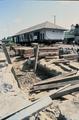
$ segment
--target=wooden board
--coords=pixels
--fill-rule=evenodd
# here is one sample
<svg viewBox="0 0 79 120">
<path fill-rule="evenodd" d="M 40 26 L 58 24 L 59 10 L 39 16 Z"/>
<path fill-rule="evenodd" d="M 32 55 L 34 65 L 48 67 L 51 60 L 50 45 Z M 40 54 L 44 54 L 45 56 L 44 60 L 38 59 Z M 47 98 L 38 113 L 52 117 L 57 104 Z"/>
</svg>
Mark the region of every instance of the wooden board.
<svg viewBox="0 0 79 120">
<path fill-rule="evenodd" d="M 26 107 L 22 110 L 19 111 L 14 114 L 13 115 L 13 116 L 6 118 L 9 120 L 21 120 L 25 118 L 27 119 L 29 117 L 37 112 L 38 112 L 46 107 L 51 104 L 52 104 L 52 99 L 50 97 L 46 96 L 47 97 L 44 97 L 38 101 L 34 103 L 33 103 Z"/>
<path fill-rule="evenodd" d="M 78 77 L 79 77 L 79 75 L 75 75 L 77 74 L 77 71 L 74 71 L 67 73 L 54 77 L 47 79 L 46 80 L 35 83 L 34 85 L 37 85 L 46 84 L 59 81 L 59 82 L 62 81 L 70 79 L 74 79 Z"/>
<path fill-rule="evenodd" d="M 54 91 L 50 91 L 47 95 L 43 97 L 38 100 L 35 100 L 37 101 L 33 103 L 23 109 L 22 109 L 18 111 L 12 115 L 8 116 L 8 120 L 13 120 L 11 119 L 16 120 L 17 119 L 18 120 L 26 118 L 26 119 L 32 115 L 33 115 L 41 110 L 49 105 L 51 105 L 53 101 L 51 100 L 54 99 L 55 99 L 64 95 L 67 95 L 68 94 L 79 90 L 79 84 L 71 86 L 66 86 L 57 90 Z"/>
<path fill-rule="evenodd" d="M 64 81 L 56 83 L 45 84 L 41 85 L 33 86 L 32 91 L 31 89 L 32 92 L 36 91 L 40 91 L 49 90 L 62 87 L 69 84 L 73 84 L 71 85 L 78 84 L 79 83 L 79 79 L 75 80 L 65 81 L 64 83 Z"/>
</svg>

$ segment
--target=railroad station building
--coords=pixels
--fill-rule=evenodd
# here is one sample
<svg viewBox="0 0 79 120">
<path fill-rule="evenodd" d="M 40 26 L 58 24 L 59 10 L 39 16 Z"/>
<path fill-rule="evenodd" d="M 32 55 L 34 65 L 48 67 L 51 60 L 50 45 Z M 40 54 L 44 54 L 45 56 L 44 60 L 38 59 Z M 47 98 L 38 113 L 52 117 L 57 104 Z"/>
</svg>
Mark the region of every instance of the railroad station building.
<svg viewBox="0 0 79 120">
<path fill-rule="evenodd" d="M 53 42 L 54 42 L 54 43 L 58 41 L 58 42 L 63 40 L 64 38 L 64 31 L 66 31 L 66 29 L 62 27 L 47 21 L 45 22 L 44 22 L 40 24 L 38 24 L 29 28 L 22 30 L 17 33 L 13 36 L 12 37 L 13 41 L 15 41 L 17 43 L 23 43 L 21 44 L 32 42 L 36 42 L 40 43 L 41 41 L 41 43 L 46 42 L 51 42 L 49 43 Z"/>
</svg>

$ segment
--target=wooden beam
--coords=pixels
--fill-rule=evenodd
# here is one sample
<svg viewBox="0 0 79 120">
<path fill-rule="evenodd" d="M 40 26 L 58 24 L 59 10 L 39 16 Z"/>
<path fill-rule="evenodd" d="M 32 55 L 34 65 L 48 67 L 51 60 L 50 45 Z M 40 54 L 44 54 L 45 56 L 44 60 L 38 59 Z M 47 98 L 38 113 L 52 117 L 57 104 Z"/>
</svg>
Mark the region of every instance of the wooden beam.
<svg viewBox="0 0 79 120">
<path fill-rule="evenodd" d="M 39 49 L 39 45 L 37 43 L 35 51 L 35 61 L 34 72 L 36 72 L 38 60 Z"/>
<path fill-rule="evenodd" d="M 14 120 L 18 119 L 16 120 L 27 119 L 31 116 L 40 111 L 46 107 L 52 104 L 53 102 L 50 96 L 57 93 L 62 90 L 70 86 L 71 85 L 66 85 L 68 86 L 64 86 L 64 87 L 54 91 L 51 91 L 51 93 L 49 93 L 43 97 L 42 97 L 34 102 L 31 103 L 24 108 L 20 109 L 21 110 L 14 112 L 16 113 L 10 113 L 10 115 L 9 115 L 2 119 L 6 119 L 11 120 L 13 119 Z"/>
<path fill-rule="evenodd" d="M 54 77 L 47 79 L 43 81 L 38 82 L 33 85 L 37 85 L 48 84 L 50 83 L 57 82 L 59 81 L 60 82 L 66 80 L 72 79 L 76 79 L 79 78 L 79 75 L 75 75 L 77 74 L 77 71 L 73 71 L 68 73 L 67 73 Z"/>
<path fill-rule="evenodd" d="M 27 119 L 32 115 L 33 115 L 46 107 L 51 104 L 52 104 L 52 99 L 48 96 L 42 98 L 38 100 L 36 101 L 38 102 L 33 103 L 21 110 L 7 117 L 8 120 L 21 120 L 25 118 L 26 119 Z M 5 117 L 5 119 L 6 119 L 6 118 Z"/>
<path fill-rule="evenodd" d="M 25 119 L 23 118 L 27 119 L 32 115 L 33 115 L 46 107 L 52 104 L 53 103 L 52 99 L 57 99 L 55 98 L 61 97 L 65 95 L 69 94 L 76 91 L 79 91 L 79 84 L 71 86 L 70 87 L 70 83 L 69 85 L 63 87 L 59 89 L 54 91 L 50 91 L 46 96 L 44 96 L 38 100 L 37 100 L 28 106 L 23 109 L 21 109 L 15 113 L 11 115 L 7 116 L 7 118 L 8 120 L 12 120 L 13 119 L 15 120 L 18 119 L 16 120 Z M 3 118 L 5 119 L 7 119 L 5 118 Z"/>
<path fill-rule="evenodd" d="M 40 91 L 49 90 L 59 88 L 69 84 L 74 85 L 74 84 L 78 84 L 79 82 L 78 78 L 77 80 L 73 80 L 67 81 L 64 82 L 64 81 L 56 83 L 45 84 L 41 85 L 33 86 L 32 90 L 31 91 L 31 92 Z"/>
<path fill-rule="evenodd" d="M 75 75 L 71 76 L 66 76 L 68 77 L 60 76 L 48 79 L 44 81 L 34 84 L 30 91 L 31 92 L 37 91 L 41 91 L 53 89 L 62 87 L 68 84 L 73 84 L 71 85 L 78 84 L 79 82 L 79 75 Z"/>
<path fill-rule="evenodd" d="M 68 66 L 61 63 L 59 63 L 58 66 L 60 66 L 63 70 L 69 72 L 67 71 L 72 71 L 72 69 Z"/>
<path fill-rule="evenodd" d="M 59 97 L 61 97 L 68 94 L 78 91 L 79 91 L 79 84 L 74 84 L 76 85 L 72 85 L 62 90 L 61 91 L 54 94 L 53 95 L 51 91 L 50 96 L 52 99 L 55 99 Z"/>
<path fill-rule="evenodd" d="M 12 64 L 11 60 L 6 48 L 5 44 L 2 44 L 2 47 L 5 54 L 7 60 L 9 64 Z"/>
<path fill-rule="evenodd" d="M 12 64 L 10 57 L 6 48 L 5 44 L 2 44 L 2 47 L 7 60 L 8 64 Z M 19 85 L 18 78 L 17 77 L 14 69 L 12 65 L 12 69 L 11 70 L 14 76 L 14 77 L 17 82 L 19 89 L 20 87 L 20 83 Z"/>
</svg>

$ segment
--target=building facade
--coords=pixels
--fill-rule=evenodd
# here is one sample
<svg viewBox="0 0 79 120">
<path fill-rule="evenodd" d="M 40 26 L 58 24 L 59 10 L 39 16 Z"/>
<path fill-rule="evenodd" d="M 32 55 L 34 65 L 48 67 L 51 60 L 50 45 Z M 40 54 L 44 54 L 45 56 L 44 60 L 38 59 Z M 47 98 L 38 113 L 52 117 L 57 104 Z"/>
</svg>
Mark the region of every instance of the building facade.
<svg viewBox="0 0 79 120">
<path fill-rule="evenodd" d="M 13 36 L 12 37 L 13 41 L 19 44 L 19 43 L 26 44 L 24 43 L 36 42 L 40 43 L 41 42 L 57 42 L 58 40 L 58 42 L 63 40 L 64 38 L 64 31 L 65 31 L 67 30 L 59 26 L 49 22 L 45 22 L 40 24 L 39 24 L 29 28 L 23 30 L 19 32 Z"/>
</svg>

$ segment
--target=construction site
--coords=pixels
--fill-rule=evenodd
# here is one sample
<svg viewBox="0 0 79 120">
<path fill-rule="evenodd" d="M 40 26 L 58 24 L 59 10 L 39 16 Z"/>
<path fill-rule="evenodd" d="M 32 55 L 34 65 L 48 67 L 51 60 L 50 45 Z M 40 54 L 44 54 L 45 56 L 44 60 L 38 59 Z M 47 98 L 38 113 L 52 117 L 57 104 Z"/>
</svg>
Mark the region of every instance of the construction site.
<svg viewBox="0 0 79 120">
<path fill-rule="evenodd" d="M 0 119 L 3 120 L 78 120 L 79 116 L 79 60 L 78 49 L 78 45 L 70 45 L 61 43 L 48 45 L 33 43 L 30 47 L 20 46 L 14 45 L 16 46 L 6 46 L 2 42 L 1 46 L 0 55 Z"/>
<path fill-rule="evenodd" d="M 75 1 L 76 2 L 72 1 L 36 0 L 0 0 L 0 120 L 79 120 L 79 18 L 78 14 L 79 8 L 79 2 Z"/>
</svg>

